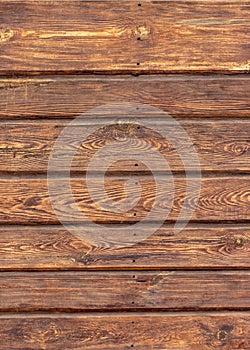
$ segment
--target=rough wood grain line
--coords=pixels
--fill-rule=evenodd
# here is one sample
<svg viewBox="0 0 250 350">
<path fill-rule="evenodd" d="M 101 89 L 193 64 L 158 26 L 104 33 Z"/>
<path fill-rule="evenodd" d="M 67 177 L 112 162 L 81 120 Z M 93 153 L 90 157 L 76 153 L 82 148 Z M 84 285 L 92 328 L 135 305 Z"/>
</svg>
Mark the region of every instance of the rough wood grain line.
<svg viewBox="0 0 250 350">
<path fill-rule="evenodd" d="M 177 177 L 173 180 L 175 185 L 173 189 L 167 177 L 162 176 L 158 189 L 158 200 L 156 200 L 156 185 L 152 176 L 137 176 L 134 181 L 134 185 L 130 185 L 130 190 L 139 195 L 138 188 L 142 188 L 140 201 L 131 209 L 124 213 L 111 212 L 103 209 L 104 193 L 98 190 L 95 194 L 95 203 L 91 200 L 85 179 L 72 179 L 71 183 L 73 198 L 82 212 L 88 217 L 88 221 L 93 221 L 101 223 L 131 223 L 139 221 L 143 218 L 153 209 L 152 220 L 159 220 L 159 215 L 171 209 L 166 221 L 172 221 L 178 218 L 186 193 L 186 179 Z M 197 206 L 194 205 L 195 197 L 189 194 L 187 198 L 189 208 L 195 208 L 192 220 L 199 221 L 216 221 L 221 220 L 226 221 L 246 221 L 250 219 L 250 198 L 249 193 L 250 178 L 246 177 L 237 178 L 233 177 L 218 177 L 214 178 L 203 178 L 201 182 L 202 187 Z M 0 203 L 0 224 L 16 223 L 29 224 L 34 223 L 53 224 L 58 222 L 50 203 L 47 187 L 47 180 L 31 179 L 21 179 L 15 180 L 1 180 L 0 185 L 1 198 Z M 124 185 L 129 177 L 115 177 L 106 177 L 105 188 L 110 200 L 118 201 L 126 197 Z M 80 212 L 74 215 L 71 211 L 72 200 L 57 192 L 52 195 L 62 207 L 62 213 L 66 222 L 87 221 Z M 93 185 L 101 188 L 101 177 L 90 178 Z M 57 185 L 64 189 L 62 179 L 56 179 Z M 173 206 L 170 198 L 174 192 Z M 184 214 L 181 219 L 187 219 L 188 215 Z M 194 178 L 194 185 L 198 179 Z M 163 184 L 165 187 L 162 193 Z"/>
<path fill-rule="evenodd" d="M 189 140 L 183 140 L 181 147 L 183 151 L 189 147 L 188 142 L 192 141 L 198 154 L 202 171 L 217 172 L 250 172 L 250 121 L 233 121 L 223 120 L 199 122 L 180 120 L 180 123 L 189 136 Z M 196 171 L 192 161 L 188 163 L 189 168 L 184 167 L 179 155 L 180 151 L 176 151 L 170 140 L 165 140 L 158 133 L 137 124 L 132 124 L 123 129 L 119 124 L 112 126 L 99 124 L 99 131 L 92 133 L 93 126 L 83 123 L 81 128 L 89 137 L 83 141 L 73 160 L 71 170 L 75 171 L 86 172 L 91 159 L 96 152 L 106 145 L 120 137 L 129 144 L 130 139 L 134 139 L 133 144 L 138 156 L 131 157 L 127 155 L 128 160 L 119 162 L 110 167 L 110 170 L 121 172 L 135 172 L 135 159 L 140 159 L 140 155 L 145 152 L 145 141 L 156 152 L 160 152 L 165 158 L 173 172 L 182 172 L 186 170 Z M 0 125 L 0 172 L 29 172 L 46 173 L 48 168 L 48 160 L 55 141 L 67 124 L 61 121 L 44 124 L 27 122 L 23 123 L 10 122 Z M 165 164 L 159 163 L 158 159 L 150 157 L 153 171 L 165 171 Z M 171 139 L 181 139 L 175 125 L 166 124 L 162 127 L 171 131 Z M 77 138 L 72 130 L 72 140 L 68 139 L 68 144 L 65 144 L 65 149 L 76 150 L 76 142 Z M 110 159 L 111 165 L 115 156 L 108 153 L 105 159 Z M 146 171 L 146 167 L 142 165 L 138 167 L 138 172 Z M 127 153 L 125 144 L 124 149 L 125 158 Z M 95 170 L 100 171 L 101 167 Z"/>
<path fill-rule="evenodd" d="M 236 268 L 250 268 L 249 256 L 250 252 L 250 226 L 240 226 L 202 225 L 198 226 L 188 226 L 176 236 L 171 228 L 164 226 L 153 235 L 133 246 L 116 249 L 112 246 L 112 242 L 104 249 L 98 244 L 94 245 L 89 242 L 83 242 L 72 235 L 64 228 L 60 226 L 12 227 L 0 226 L 0 265 L 2 270 L 18 269 L 77 269 L 81 270 L 96 269 L 167 269 Z M 149 225 L 144 225 L 146 231 Z"/>
<path fill-rule="evenodd" d="M 121 314 L 99 315 L 71 315 L 30 315 L 26 314 L 13 316 L 6 315 L 0 316 L 0 330 L 1 342 L 4 349 L 13 350 L 19 349 L 28 350 L 38 350 L 42 349 L 53 350 L 69 349 L 82 350 L 127 350 L 133 348 L 142 350 L 146 349 L 169 350 L 210 350 L 214 349 L 231 350 L 248 350 L 250 346 L 250 313 L 206 313 L 198 314 L 190 313 L 162 314 L 131 314 L 127 315 Z"/>
<path fill-rule="evenodd" d="M 64 2 L 63 8 L 60 1 L 47 2 L 27 1 L 1 1 L 0 13 L 1 21 L 0 43 L 1 47 L 1 74 L 49 72 L 57 72 L 68 73 L 101 71 L 126 72 L 203 72 L 249 72 L 249 20 L 249 1 L 244 0 L 240 2 L 240 7 L 238 1 L 222 1 L 211 0 L 202 2 L 194 1 L 185 2 L 181 1 L 144 2 L 138 7 L 138 1 L 123 2 L 121 7 L 116 1 L 74 1 Z"/>
<path fill-rule="evenodd" d="M 205 310 L 209 309 L 224 310 L 249 309 L 250 297 L 250 271 L 238 271 L 234 272 L 228 271 L 158 271 L 144 272 L 140 271 L 98 272 L 75 272 L 65 271 L 61 272 L 0 272 L 1 290 L 0 311 L 19 311 L 23 312 L 34 311 L 47 311 L 51 310 L 64 311 L 74 311 L 155 310 Z"/>
<path fill-rule="evenodd" d="M 130 76 L 60 76 L 17 78 L 0 78 L 0 118 L 33 118 L 37 117 L 48 118 L 73 118 L 97 106 L 124 101 L 129 102 L 138 102 L 154 106 L 161 109 L 175 117 L 183 117 L 187 118 L 194 117 L 250 117 L 250 105 L 249 101 L 250 89 L 249 77 L 245 75 L 223 76 L 224 75 L 194 76 L 190 75 L 168 76 L 158 75 L 160 76 L 140 76 L 136 77 Z"/>
</svg>

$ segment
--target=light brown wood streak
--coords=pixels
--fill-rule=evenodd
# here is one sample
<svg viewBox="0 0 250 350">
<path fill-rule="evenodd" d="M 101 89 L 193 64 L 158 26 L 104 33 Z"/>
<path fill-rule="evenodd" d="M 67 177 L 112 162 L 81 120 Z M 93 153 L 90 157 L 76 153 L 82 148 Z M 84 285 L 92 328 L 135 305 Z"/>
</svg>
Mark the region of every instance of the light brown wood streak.
<svg viewBox="0 0 250 350">
<path fill-rule="evenodd" d="M 174 221 L 178 218 L 186 192 L 186 182 L 185 178 L 175 178 L 175 188 L 170 188 L 167 194 L 159 191 L 160 204 L 155 201 L 155 183 L 152 177 L 148 176 L 142 176 L 137 178 L 141 185 L 142 191 L 141 198 L 136 206 L 132 209 L 124 213 L 112 213 L 101 209 L 102 206 L 100 200 L 103 200 L 103 193 L 97 193 L 100 201 L 94 203 L 90 197 L 86 187 L 86 181 L 84 179 L 71 179 L 73 197 L 80 209 L 88 217 L 90 221 L 95 221 L 101 223 L 115 223 L 137 222 L 147 215 L 153 206 L 155 211 L 153 220 L 157 220 L 160 212 L 162 213 L 163 208 L 172 210 L 166 220 Z M 242 176 L 239 182 L 238 178 L 230 177 L 219 177 L 217 178 L 203 178 L 201 182 L 202 187 L 197 206 L 196 206 L 194 197 L 189 194 L 188 201 L 188 206 L 195 210 L 191 220 L 200 221 L 216 221 L 220 220 L 239 221 L 246 221 L 250 219 L 249 190 L 250 179 Z M 0 222 L 5 224 L 10 223 L 20 223 L 24 224 L 37 223 L 49 224 L 58 222 L 51 206 L 47 188 L 47 181 L 38 179 L 22 180 L 10 180 L 1 180 L 0 187 L 2 194 L 0 201 Z M 117 201 L 125 197 L 124 185 L 126 178 L 115 177 L 106 177 L 105 186 L 110 198 Z M 68 212 L 72 201 L 66 205 L 68 198 L 64 198 L 63 193 L 55 193 L 54 195 L 58 203 L 64 206 L 64 218 L 66 222 L 71 222 L 77 219 L 85 221 L 81 212 L 75 216 Z M 169 198 L 174 191 L 174 201 L 172 206 Z M 101 179 L 97 177 L 93 178 L 95 183 L 99 184 Z M 184 214 L 182 219 L 186 219 L 188 215 Z M 198 179 L 193 179 L 194 184 Z M 62 178 L 56 181 L 62 181 Z M 138 188 L 137 184 L 134 189 Z"/>
<path fill-rule="evenodd" d="M 250 122 L 244 121 L 235 123 L 233 119 L 230 124 L 227 120 L 207 121 L 191 121 L 179 120 L 180 125 L 185 129 L 190 140 L 183 140 L 180 150 L 176 151 L 170 140 L 166 140 L 157 133 L 142 126 L 138 130 L 138 124 L 133 124 L 128 128 L 119 129 L 118 124 L 112 127 L 100 122 L 99 131 L 91 134 L 92 124 L 84 124 L 84 119 L 81 127 L 85 134 L 90 134 L 87 140 L 83 139 L 80 149 L 76 154 L 71 166 L 71 171 L 78 171 L 82 173 L 86 171 L 92 156 L 100 149 L 116 139 L 119 135 L 128 141 L 133 138 L 138 140 L 135 146 L 139 160 L 141 153 L 145 153 L 142 141 L 151 146 L 154 152 L 159 152 L 164 156 L 172 172 L 188 171 L 197 171 L 196 167 L 191 161 L 185 168 L 178 155 L 190 146 L 187 142 L 192 142 L 198 155 L 202 171 L 225 172 L 250 172 Z M 28 172 L 47 173 L 48 160 L 56 140 L 67 124 L 61 121 L 44 123 L 17 123 L 13 121 L 0 125 L 0 172 Z M 129 160 L 124 160 L 115 164 L 110 170 L 122 172 L 134 172 L 136 156 L 130 157 L 124 148 L 124 158 Z M 174 125 L 170 125 L 166 123 L 161 127 L 171 131 L 171 138 L 175 140 L 180 137 L 179 132 Z M 159 163 L 158 159 L 151 157 L 152 171 L 165 171 L 165 164 Z M 75 139 L 72 131 L 72 140 L 68 139 L 65 149 L 76 150 Z M 142 164 L 138 167 L 137 172 L 148 170 Z M 112 155 L 107 154 L 106 159 L 110 159 L 110 165 L 113 161 Z M 65 170 L 66 165 L 62 164 L 61 170 Z M 102 168 L 95 167 L 97 172 Z"/>
<path fill-rule="evenodd" d="M 54 350 L 68 349 L 83 350 L 125 350 L 133 348 L 137 349 L 174 350 L 208 350 L 215 349 L 230 350 L 235 349 L 248 350 L 250 345 L 250 330 L 249 313 L 232 313 L 168 314 L 126 314 L 95 315 L 91 314 L 85 315 L 64 315 L 19 315 L 13 316 L 5 315 L 0 317 L 0 333 L 2 344 L 6 349 L 13 350 L 19 349 L 28 350 L 39 350 L 43 349 Z"/>
<path fill-rule="evenodd" d="M 121 6 L 115 1 L 68 1 L 62 6 L 60 1 L 47 2 L 27 1 L 1 1 L 0 14 L 2 19 L 0 36 L 1 52 L 1 74 L 49 72 L 87 72 L 91 71 L 120 72 L 136 71 L 151 72 L 249 72 L 248 34 L 249 30 L 249 1 L 241 1 L 240 7 L 238 1 L 209 1 L 202 2 L 192 1 L 187 2 L 179 1 L 143 2 L 142 6 L 138 6 L 138 1 L 124 1 Z"/>
<path fill-rule="evenodd" d="M 174 235 L 173 229 L 163 226 L 155 234 L 134 246 L 115 249 L 111 243 L 104 249 L 99 245 L 81 241 L 76 238 L 64 228 L 60 226 L 19 226 L 0 227 L 0 265 L 2 270 L 37 269 L 41 270 L 68 269 L 80 269 L 84 270 L 95 269 L 181 269 L 186 268 L 190 269 L 215 268 L 250 268 L 249 256 L 250 250 L 250 226 L 238 225 L 230 226 L 214 225 L 200 225 L 194 226 L 189 226 L 179 233 Z M 145 225 L 146 232 L 149 225 Z"/>
<path fill-rule="evenodd" d="M 0 118 L 14 118 L 19 119 L 40 117 L 45 118 L 72 118 L 86 112 L 90 109 L 98 106 L 122 101 L 129 102 L 139 102 L 159 108 L 175 117 L 250 117 L 250 105 L 249 100 L 250 90 L 249 77 L 245 75 L 233 75 L 229 76 L 221 75 L 198 76 L 190 75 L 169 75 L 139 76 L 135 77 L 129 76 L 105 76 L 61 76 L 14 78 L 0 78 Z"/>
<path fill-rule="evenodd" d="M 38 311 L 47 310 L 74 311 L 101 310 L 106 311 L 111 310 L 143 310 L 147 309 L 154 310 L 199 310 L 214 309 L 219 310 L 228 309 L 249 309 L 250 295 L 250 272 L 209 271 L 195 272 L 182 271 L 138 272 L 134 271 L 126 272 L 122 271 L 118 272 L 63 272 L 50 272 L 0 272 L 1 290 L 0 311 Z"/>
</svg>

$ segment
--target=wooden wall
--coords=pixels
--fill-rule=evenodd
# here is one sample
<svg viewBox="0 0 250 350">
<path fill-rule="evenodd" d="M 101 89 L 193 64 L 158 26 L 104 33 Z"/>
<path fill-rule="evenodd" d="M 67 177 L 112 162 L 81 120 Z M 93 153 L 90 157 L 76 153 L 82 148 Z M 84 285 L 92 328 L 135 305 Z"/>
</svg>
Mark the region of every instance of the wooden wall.
<svg viewBox="0 0 250 350">
<path fill-rule="evenodd" d="M 250 135 L 249 32 L 250 2 L 242 0 L 85 1 L 0 0 L 0 269 L 0 350 L 66 349 L 123 350 L 132 348 L 143 350 L 155 349 L 166 350 L 250 349 Z M 189 224 L 176 235 L 172 225 L 177 218 L 186 195 L 185 178 L 187 170 L 196 182 L 198 170 L 190 163 L 185 168 L 166 140 L 156 139 L 152 130 L 135 130 L 134 135 L 156 147 L 168 162 L 175 179 L 174 204 L 163 225 L 153 234 L 133 245 L 119 248 L 111 241 L 104 245 L 78 239 L 61 224 L 52 206 L 48 190 L 47 173 L 49 159 L 57 137 L 72 120 L 95 107 L 116 102 L 130 102 L 153 106 L 174 117 L 187 132 L 199 158 L 202 175 L 200 196 L 194 209 L 192 193 L 187 194 L 187 204 L 194 210 Z M 100 203 L 91 202 L 82 178 L 94 153 L 112 138 L 112 126 L 102 134 L 95 133 L 83 150 L 75 155 L 71 171 L 73 193 L 79 200 L 81 209 L 100 225 L 94 229 L 89 228 L 89 235 L 102 234 L 102 225 L 132 225 L 142 219 L 151 208 L 154 191 L 151 173 L 139 162 L 135 168 L 134 159 L 120 162 L 106 173 L 106 188 L 111 198 L 118 201 L 124 198 L 124 176 L 137 175 L 143 187 L 142 197 L 135 209 L 122 213 L 108 213 L 100 211 Z M 93 122 L 102 125 L 101 116 L 97 113 L 81 121 L 87 133 Z M 163 164 L 153 159 L 151 171 L 165 177 Z M 158 117 L 146 111 L 144 117 L 156 124 L 160 122 Z M 93 176 L 98 189 L 102 162 Z M 152 220 L 158 222 L 160 209 L 156 207 Z M 56 171 L 56 180 L 63 183 L 63 173 Z M 143 223 L 145 233 L 150 230 L 151 221 Z M 178 140 L 178 131 L 172 125 L 172 136 Z M 160 193 L 163 205 L 169 206 L 167 199 Z M 144 151 L 138 140 L 138 156 Z M 189 149 L 184 139 L 182 148 Z"/>
</svg>

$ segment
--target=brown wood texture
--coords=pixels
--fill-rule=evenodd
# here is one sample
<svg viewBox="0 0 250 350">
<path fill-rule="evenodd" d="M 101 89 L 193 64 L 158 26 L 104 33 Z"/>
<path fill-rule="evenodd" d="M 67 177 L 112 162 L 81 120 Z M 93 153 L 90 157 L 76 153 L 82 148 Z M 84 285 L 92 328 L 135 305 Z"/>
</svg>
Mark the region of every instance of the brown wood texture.
<svg viewBox="0 0 250 350">
<path fill-rule="evenodd" d="M 250 300 L 250 272 L 212 271 L 191 272 L 185 271 L 172 271 L 144 272 L 134 271 L 126 272 L 122 271 L 118 272 L 70 272 L 65 271 L 56 273 L 52 272 L 1 272 L 0 276 L 1 284 L 1 292 L 0 311 L 49 311 L 53 310 L 62 311 L 83 311 L 146 310 L 205 310 L 209 309 L 224 310 L 248 309 Z"/>
<path fill-rule="evenodd" d="M 127 75 L 121 76 L 103 75 L 67 76 L 46 76 L 15 78 L 0 78 L 0 119 L 13 118 L 17 119 L 32 118 L 74 118 L 97 106 L 120 102 L 136 102 L 154 106 L 168 113 L 172 116 L 188 118 L 197 117 L 250 117 L 250 106 L 249 99 L 250 91 L 249 76 L 244 74 L 230 75 L 177 75 L 131 76 Z"/>
<path fill-rule="evenodd" d="M 1 49 L 1 74 L 51 72 L 87 72 L 91 71 L 122 72 L 134 71 L 153 72 L 249 72 L 249 1 L 229 1 L 207 0 L 202 2 L 196 1 L 161 1 L 143 2 L 138 7 L 138 1 L 122 2 L 122 6 L 116 1 L 63 1 L 63 7 L 60 1 L 47 2 L 27 1 L 1 1 L 0 7 L 1 27 L 0 37 Z"/>
<path fill-rule="evenodd" d="M 248 350 L 250 346 L 250 328 L 249 313 L 236 312 L 224 313 L 203 313 L 197 314 L 193 313 L 173 314 L 138 314 L 131 313 L 126 315 L 117 313 L 108 315 L 98 314 L 87 314 L 35 315 L 0 315 L 0 329 L 1 343 L 4 349 L 14 350 L 18 349 L 29 350 L 38 350 L 42 349 L 55 350 L 67 349 L 86 350 L 127 350 L 133 348 L 142 350 L 146 349 L 169 350 L 209 350 L 213 349 L 232 350 Z"/>
<path fill-rule="evenodd" d="M 250 121 L 220 120 L 187 120 L 178 120 L 189 136 L 189 140 L 184 139 L 181 145 L 181 150 L 188 148 L 190 140 L 194 144 L 199 160 L 201 170 L 211 172 L 250 172 Z M 110 166 L 109 170 L 121 172 L 135 172 L 135 159 L 140 159 L 140 154 L 144 152 L 145 142 L 152 147 L 153 152 L 160 152 L 165 158 L 170 167 L 172 172 L 197 171 L 196 165 L 191 162 L 184 166 L 171 140 L 167 140 L 153 130 L 140 125 L 139 119 L 137 124 L 132 124 L 125 128 L 121 129 L 118 123 L 111 126 L 105 125 L 105 121 L 96 126 L 100 130 L 94 133 L 90 130 L 94 129 L 90 122 L 84 122 L 84 118 L 80 126 L 88 138 L 83 140 L 71 164 L 71 171 L 86 172 L 92 156 L 103 147 L 114 141 L 120 136 L 129 143 L 132 138 L 137 139 L 133 143 L 135 151 L 132 158 L 124 149 L 124 160 Z M 48 168 L 48 161 L 53 149 L 54 143 L 68 123 L 60 120 L 53 122 L 40 122 L 30 121 L 18 123 L 15 121 L 3 123 L 0 127 L 0 172 L 21 172 L 25 173 L 29 172 L 46 173 Z M 172 124 L 167 122 L 163 124 L 163 128 L 171 132 L 171 136 L 174 140 L 180 137 L 180 131 Z M 165 164 L 152 157 L 150 161 L 152 171 L 165 171 Z M 68 140 L 64 147 L 71 152 L 76 149 L 75 145 L 77 137 L 74 137 L 72 130 L 72 140 Z M 106 155 L 106 159 L 112 165 L 114 157 L 111 153 Z M 149 170 L 141 163 L 136 170 L 141 172 Z M 101 171 L 102 164 L 100 155 L 100 167 L 96 166 L 95 171 Z M 66 165 L 62 164 L 61 170 L 67 169 Z"/>
<path fill-rule="evenodd" d="M 229 350 L 250 350 L 250 253 L 250 87 L 249 68 L 250 0 L 170 0 L 150 1 L 81 0 L 54 1 L 0 0 L 0 293 L 0 350 L 78 350 L 127 350 L 133 348 L 143 350 Z M 53 178 L 60 187 L 52 189 L 66 223 L 76 223 L 87 233 L 81 241 L 66 225 L 60 225 L 49 195 L 47 173 L 49 159 L 58 136 L 71 121 L 82 116 L 76 133 L 64 148 L 68 153 L 75 149 L 80 127 L 86 136 L 73 159 L 70 180 L 73 197 L 65 197 L 67 165 L 54 169 Z M 104 156 L 100 154 L 94 170 L 87 176 L 92 185 L 91 194 L 85 178 L 90 161 L 95 153 L 116 139 L 123 140 L 123 161 L 114 162 L 112 151 Z M 110 201 L 119 208 L 131 191 L 140 197 L 132 208 L 117 212 L 102 207 Z M 182 140 L 180 150 L 154 130 L 138 124 L 141 117 L 162 131 L 166 127 L 172 140 Z M 167 171 L 161 159 L 151 156 L 150 166 L 146 166 L 139 158 L 147 155 L 145 141 L 158 153 L 163 155 L 171 170 Z M 128 237 L 138 238 L 134 245 L 119 245 L 120 227 L 136 230 Z M 192 159 L 191 141 L 199 158 L 202 175 L 200 195 L 196 204 L 199 170 Z M 177 219 L 191 221 L 181 232 L 176 232 L 173 227 Z M 183 139 L 181 133 L 168 116 L 175 118 L 186 131 L 190 139 Z M 102 187 L 102 157 L 110 164 Z M 105 117 L 117 118 L 119 125 L 105 126 Z M 192 176 L 192 191 L 187 190 L 186 174 Z M 71 214 L 74 199 L 82 213 Z M 142 240 L 134 225 L 139 221 L 144 235 Z M 135 139 L 133 158 L 127 142 Z M 135 103 L 138 107 L 122 108 L 124 102 Z M 129 119 L 126 125 L 119 124 L 121 118 Z M 164 225 L 160 218 L 168 209 Z M 137 123 L 129 123 L 131 117 L 137 117 Z M 100 130 L 91 133 L 93 123 Z M 114 236 L 107 238 L 112 226 Z M 171 171 L 174 175 L 175 182 L 171 185 Z M 180 212 L 186 203 L 187 211 Z"/>
<path fill-rule="evenodd" d="M 83 178 L 70 180 L 73 195 L 71 200 L 64 196 L 62 179 L 55 180 L 62 188 L 61 193 L 51 194 L 62 206 L 61 212 L 63 213 L 65 222 L 73 222 L 77 220 L 84 222 L 92 221 L 102 223 L 134 223 L 143 219 L 153 207 L 154 211 L 152 218 L 156 221 L 161 213 L 169 209 L 171 210 L 165 221 L 175 221 L 179 216 L 186 193 L 186 178 L 175 178 L 174 187 L 170 186 L 166 188 L 169 192 L 163 191 L 160 186 L 156 197 L 154 177 L 146 176 L 136 177 L 133 189 L 138 192 L 139 181 L 142 189 L 141 197 L 137 204 L 131 209 L 123 213 L 119 213 L 106 210 L 102 210 L 103 192 L 97 192 L 98 202 L 92 200 L 89 194 L 86 182 Z M 215 221 L 235 221 L 248 222 L 250 218 L 250 203 L 249 190 L 250 178 L 244 176 L 239 178 L 235 177 L 201 178 L 201 192 L 196 207 L 193 195 L 189 193 L 188 208 L 193 209 L 192 220 L 200 222 Z M 28 224 L 32 223 L 55 224 L 58 220 L 51 205 L 47 187 L 47 180 L 40 180 L 36 178 L 30 179 L 15 179 L 1 180 L 0 185 L 2 195 L 0 201 L 0 224 Z M 124 198 L 125 194 L 124 185 L 127 179 L 115 176 L 106 178 L 105 185 L 106 190 L 111 200 L 118 201 Z M 69 210 L 74 200 L 80 209 L 79 213 L 73 214 Z M 101 178 L 93 177 L 92 182 L 99 186 L 102 182 Z M 162 183 L 168 183 L 168 178 L 162 175 Z M 181 218 L 186 221 L 189 217 L 185 212 Z M 172 204 L 170 199 L 172 194 L 174 199 Z M 194 183 L 199 180 L 193 178 Z"/>
<path fill-rule="evenodd" d="M 36 269 L 40 270 L 73 269 L 81 270 L 98 269 L 166 269 L 204 269 L 214 268 L 218 269 L 233 268 L 250 269 L 249 259 L 250 247 L 250 230 L 249 225 L 204 225 L 200 224 L 195 226 L 190 225 L 177 234 L 174 234 L 173 229 L 165 226 L 157 230 L 155 234 L 130 247 L 116 248 L 111 243 L 103 250 L 101 245 L 79 240 L 61 226 L 4 226 L 0 227 L 0 265 L 2 270 Z M 146 233 L 149 228 L 145 225 Z M 101 226 L 98 233 L 102 232 Z"/>
</svg>

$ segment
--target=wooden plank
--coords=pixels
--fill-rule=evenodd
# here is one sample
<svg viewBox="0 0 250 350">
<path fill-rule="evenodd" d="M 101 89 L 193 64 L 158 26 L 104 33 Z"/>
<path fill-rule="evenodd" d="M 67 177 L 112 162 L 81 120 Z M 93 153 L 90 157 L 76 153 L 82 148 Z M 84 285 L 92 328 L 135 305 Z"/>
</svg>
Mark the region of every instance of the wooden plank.
<svg viewBox="0 0 250 350">
<path fill-rule="evenodd" d="M 0 78 L 0 118 L 33 118 L 37 117 L 48 118 L 73 118 L 97 106 L 120 102 L 136 102 L 154 106 L 168 113 L 174 117 L 250 117 L 249 99 L 250 91 L 249 77 L 245 75 L 212 75 L 208 76 L 176 75 L 141 76 L 89 76 L 52 76 L 20 78 Z"/>
<path fill-rule="evenodd" d="M 1 45 L 1 74 L 49 72 L 73 73 L 93 71 L 134 72 L 249 72 L 249 51 L 248 47 L 249 39 L 249 1 L 233 1 L 206 0 L 202 2 L 193 0 L 188 2 L 178 1 L 147 1 L 138 6 L 138 1 L 131 1 L 123 2 L 121 7 L 116 1 L 67 1 L 62 8 L 60 1 L 47 2 L 27 1 L 1 1 L 0 11 L 1 23 L 0 41 Z"/>
<path fill-rule="evenodd" d="M 144 272 L 140 271 L 98 272 L 79 272 L 55 271 L 51 272 L 0 272 L 1 290 L 0 311 L 20 311 L 25 312 L 29 311 L 56 310 L 60 311 L 121 310 L 204 310 L 209 309 L 224 310 L 249 309 L 250 295 L 250 272 L 238 271 L 234 272 L 228 271 L 160 271 Z"/>
<path fill-rule="evenodd" d="M 19 349 L 28 350 L 38 350 L 43 349 L 54 350 L 69 349 L 124 350 L 133 348 L 137 349 L 178 350 L 208 350 L 215 349 L 230 350 L 235 349 L 248 350 L 250 346 L 250 322 L 249 313 L 207 313 L 197 314 L 193 313 L 157 314 L 137 314 L 131 313 L 126 315 L 122 314 L 96 315 L 91 314 L 85 315 L 59 314 L 35 315 L 22 314 L 18 315 L 0 315 L 0 330 L 1 342 L 4 349 L 13 350 Z"/>
<path fill-rule="evenodd" d="M 171 211 L 165 221 L 173 221 L 178 218 L 182 207 L 183 200 L 186 196 L 186 178 L 175 177 L 173 189 L 170 180 L 162 175 L 159 184 L 157 198 L 154 178 L 149 176 L 135 177 L 134 184 L 130 186 L 130 190 L 138 194 L 139 202 L 131 209 L 122 213 L 102 209 L 107 200 L 100 189 L 103 183 L 100 177 L 90 177 L 91 185 L 96 187 L 95 202 L 91 198 L 84 178 L 71 179 L 73 197 L 70 198 L 64 194 L 65 180 L 56 179 L 57 188 L 52 192 L 54 200 L 61 205 L 60 213 L 64 213 L 64 222 L 86 222 L 84 215 L 88 217 L 88 222 L 109 223 L 134 223 L 142 220 L 151 210 L 151 220 L 158 220 L 166 212 Z M 194 210 L 192 220 L 201 222 L 212 221 L 246 221 L 250 220 L 249 190 L 250 178 L 245 177 L 229 177 L 201 178 L 201 192 L 196 207 L 194 203 L 193 193 L 187 195 L 187 209 Z M 51 206 L 47 185 L 47 180 L 34 178 L 26 179 L 1 179 L 0 186 L 1 197 L 0 202 L 0 224 L 15 223 L 28 224 L 35 223 L 52 224 L 59 223 Z M 105 188 L 110 200 L 118 202 L 126 197 L 124 186 L 128 177 L 106 177 Z M 75 201 L 80 209 L 79 213 L 73 213 L 70 208 Z M 186 210 L 182 215 L 181 219 L 186 220 L 190 218 Z M 193 185 L 196 186 L 197 178 L 193 178 Z M 141 199 L 138 190 L 141 186 Z M 172 196 L 174 198 L 173 206 L 171 200 Z M 60 186 L 61 192 L 57 193 Z M 118 203 L 116 208 L 120 208 Z"/>
<path fill-rule="evenodd" d="M 190 140 L 196 149 L 202 171 L 215 172 L 250 172 L 250 121 L 234 120 L 229 121 L 226 119 L 222 120 L 189 121 L 179 120 L 180 124 L 187 132 L 189 139 L 182 141 L 181 149 L 188 149 Z M 18 123 L 14 121 L 0 124 L 0 172 L 26 172 L 47 173 L 48 163 L 55 141 L 66 126 L 66 122 L 59 121 L 42 123 L 28 122 Z M 128 160 L 124 160 L 115 164 L 110 170 L 121 172 L 135 172 L 134 159 L 141 159 L 141 153 L 145 153 L 142 141 L 146 142 L 156 152 L 160 152 L 165 158 L 173 172 L 196 171 L 195 165 L 191 162 L 184 166 L 179 156 L 180 152 L 176 151 L 170 140 L 166 140 L 155 131 L 142 126 L 138 130 L 138 124 L 131 124 L 129 128 L 120 128 L 119 124 L 109 126 L 104 122 L 96 126 L 100 130 L 93 133 L 93 124 L 86 124 L 83 120 L 81 127 L 88 138 L 82 140 L 81 146 L 75 156 L 71 165 L 71 171 L 86 172 L 90 161 L 94 154 L 111 142 L 116 140 L 119 135 L 125 140 L 137 139 L 137 143 L 133 142 L 134 151 L 133 157 L 127 156 Z M 166 123 L 161 127 L 171 133 L 171 140 L 180 140 L 180 132 L 175 125 Z M 158 158 L 150 157 L 150 162 L 152 166 L 152 171 L 164 171 L 166 165 L 158 161 Z M 72 140 L 68 140 L 64 147 L 71 152 L 76 149 L 74 132 L 72 127 Z M 106 159 L 112 164 L 115 156 L 107 152 Z M 141 165 L 136 170 L 140 172 L 147 171 L 146 167 Z M 99 155 L 100 164 L 102 167 L 102 155 Z M 97 165 L 96 171 L 103 169 Z M 60 170 L 65 170 L 65 163 Z"/>
<path fill-rule="evenodd" d="M 250 227 L 246 225 L 231 226 L 213 225 L 202 225 L 189 226 L 176 235 L 170 227 L 164 226 L 157 230 L 155 234 L 132 246 L 117 249 L 111 244 L 105 249 L 100 245 L 77 239 L 64 228 L 60 226 L 18 226 L 0 227 L 0 265 L 2 270 L 39 269 L 76 269 L 80 270 L 97 269 L 164 269 L 238 268 L 250 268 L 249 258 L 250 250 Z M 150 228 L 145 224 L 145 232 Z M 99 234 L 103 228 L 99 227 Z"/>
</svg>

